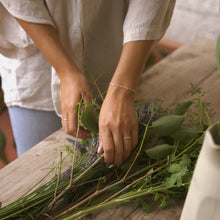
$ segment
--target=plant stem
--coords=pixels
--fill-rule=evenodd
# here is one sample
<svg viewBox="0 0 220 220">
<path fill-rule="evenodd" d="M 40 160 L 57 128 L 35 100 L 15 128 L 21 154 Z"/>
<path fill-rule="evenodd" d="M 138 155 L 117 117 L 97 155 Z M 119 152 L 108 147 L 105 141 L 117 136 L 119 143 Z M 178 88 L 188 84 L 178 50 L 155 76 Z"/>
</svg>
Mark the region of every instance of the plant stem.
<svg viewBox="0 0 220 220">
<path fill-rule="evenodd" d="M 145 175 L 136 180 L 129 184 L 125 187 L 116 193 L 111 196 L 111 197 L 107 199 L 103 202 L 101 204 L 108 202 L 114 198 L 115 197 L 122 193 L 122 192 L 126 190 L 141 180 L 146 178 L 146 177 L 150 176 L 155 173 L 162 169 L 163 168 L 164 168 L 169 165 L 168 161 L 167 163 L 161 166 L 149 173 L 148 173 Z"/>
<path fill-rule="evenodd" d="M 57 190 L 59 183 L 61 175 L 62 160 L 62 152 L 60 152 L 60 159 L 59 168 L 59 172 L 57 180 L 56 187 L 54 193 L 54 198 L 56 198 L 57 192 Z"/>
<path fill-rule="evenodd" d="M 146 135 L 148 129 L 148 125 L 147 127 L 146 125 L 143 137 L 138 151 L 131 165 L 128 170 L 124 176 L 122 180 L 124 181 L 129 173 L 134 164 L 138 157 L 142 149 L 143 145 Z"/>
<path fill-rule="evenodd" d="M 160 164 L 161 163 L 165 162 L 167 160 L 165 159 L 164 159 L 160 161 L 150 165 L 144 168 L 133 174 L 126 178 L 126 180 L 128 180 L 139 174 L 152 167 L 154 167 Z"/>
<path fill-rule="evenodd" d="M 69 209 L 58 215 L 54 218 L 58 218 L 64 215 L 69 213 L 83 204 L 99 195 L 116 186 L 124 182 L 124 178 L 117 182 L 110 185 L 100 190 L 98 190 L 85 199 L 75 205 Z M 117 195 L 130 187 L 139 181 L 153 174 L 163 168 L 169 165 L 169 163 L 166 163 L 166 164 L 158 168 L 150 173 L 147 174 L 128 185 L 120 191 L 112 196 L 108 199 L 101 203 L 102 204 L 103 204 L 110 201 L 113 197 L 117 196 Z"/>
<path fill-rule="evenodd" d="M 46 210 L 46 211 L 50 211 L 54 204 L 67 193 L 69 189 L 73 187 L 73 185 L 77 182 L 96 165 L 100 162 L 103 157 L 103 153 L 96 161 L 83 172 L 70 184 L 72 185 L 69 185 L 55 198 L 54 199 L 48 206 Z"/>
<path fill-rule="evenodd" d="M 131 200 L 141 196 L 147 195 L 147 194 L 151 193 L 151 194 L 158 191 L 163 190 L 170 187 L 165 187 L 161 188 L 161 186 L 157 186 L 153 188 L 152 187 L 146 188 L 148 189 L 140 190 L 136 191 L 127 193 L 128 194 L 123 195 L 120 197 L 112 200 L 105 203 L 102 203 L 77 212 L 72 215 L 65 218 L 62 219 L 64 220 L 71 220 L 77 217 L 86 215 L 87 214 L 97 210 L 123 203 L 128 202 Z M 167 164 L 166 164 L 164 165 L 169 165 Z"/>
</svg>

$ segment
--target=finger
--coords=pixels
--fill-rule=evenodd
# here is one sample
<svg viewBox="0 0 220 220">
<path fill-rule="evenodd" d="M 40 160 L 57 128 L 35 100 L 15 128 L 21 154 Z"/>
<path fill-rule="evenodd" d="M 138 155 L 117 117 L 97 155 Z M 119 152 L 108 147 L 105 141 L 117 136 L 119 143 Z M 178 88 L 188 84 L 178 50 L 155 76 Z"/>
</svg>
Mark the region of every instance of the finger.
<svg viewBox="0 0 220 220">
<path fill-rule="evenodd" d="M 104 159 L 106 163 L 113 163 L 114 159 L 114 143 L 112 135 L 110 131 L 109 130 L 105 130 L 107 131 L 102 132 L 101 137 L 102 137 L 102 141 L 101 139 L 103 145 L 104 155 Z"/>
<path fill-rule="evenodd" d="M 90 93 L 85 93 L 85 95 L 83 97 L 83 102 L 84 104 L 81 110 L 83 114 L 83 112 L 84 112 L 86 108 L 88 103 L 91 103 L 91 98 Z"/>
<path fill-rule="evenodd" d="M 130 154 L 131 149 L 133 148 L 132 145 L 132 137 L 131 132 L 128 132 L 124 133 L 124 134 L 122 138 L 123 142 L 123 158 L 124 160 L 128 158 Z"/>
<path fill-rule="evenodd" d="M 68 114 L 69 121 L 68 119 L 68 134 L 75 136 L 76 136 L 77 130 L 77 113 L 75 108 L 73 108 L 72 111 L 71 110 Z"/>
<path fill-rule="evenodd" d="M 100 135 L 99 136 L 99 145 L 97 151 L 98 154 L 101 154 L 103 150 L 103 146 L 102 141 Z"/>
<path fill-rule="evenodd" d="M 61 120 L 62 126 L 65 132 L 67 133 L 68 129 L 68 114 L 66 113 L 64 114 L 62 114 L 62 116 Z"/>
<path fill-rule="evenodd" d="M 77 115 L 76 111 L 74 111 L 70 113 L 69 112 L 68 128 L 68 134 L 75 136 L 73 137 L 84 138 L 91 138 L 91 136 L 90 131 L 89 131 L 81 126 L 78 127 L 78 124 Z"/>
<path fill-rule="evenodd" d="M 113 164 L 117 166 L 121 164 L 123 160 L 123 144 L 122 135 L 119 131 L 117 132 L 118 131 L 114 132 L 113 136 L 114 144 L 114 159 Z"/>
<path fill-rule="evenodd" d="M 90 92 L 85 92 L 83 95 L 83 99 L 84 103 L 91 103 L 91 97 Z"/>
</svg>

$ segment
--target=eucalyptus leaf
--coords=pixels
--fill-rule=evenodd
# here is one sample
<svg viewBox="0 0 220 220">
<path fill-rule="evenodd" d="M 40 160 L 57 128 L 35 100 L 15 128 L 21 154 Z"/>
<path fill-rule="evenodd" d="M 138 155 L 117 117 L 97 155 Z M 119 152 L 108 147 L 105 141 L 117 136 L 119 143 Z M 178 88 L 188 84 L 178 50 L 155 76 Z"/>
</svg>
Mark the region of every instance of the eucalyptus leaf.
<svg viewBox="0 0 220 220">
<path fill-rule="evenodd" d="M 152 159 L 159 160 L 166 157 L 168 155 L 175 149 L 175 146 L 173 146 L 166 144 L 160 144 L 162 145 L 158 145 L 149 149 L 145 150 L 145 153 Z"/>
<path fill-rule="evenodd" d="M 220 73 L 220 35 L 219 35 L 216 46 L 216 54 L 217 66 Z"/>
<path fill-rule="evenodd" d="M 94 134 L 97 134 L 98 132 L 98 114 L 93 104 L 87 104 L 87 105 L 83 113 L 82 114 L 81 122 L 84 127 Z"/>
<path fill-rule="evenodd" d="M 178 103 L 175 109 L 175 115 L 181 115 L 185 114 L 188 109 L 192 104 L 194 102 L 190 101 L 184 101 L 186 102 Z"/>
<path fill-rule="evenodd" d="M 182 125 L 179 129 L 174 132 L 174 133 L 170 136 L 176 140 L 181 141 L 187 140 L 193 138 L 194 138 L 201 132 L 197 130 L 196 130 L 193 128 L 186 126 Z"/>
<path fill-rule="evenodd" d="M 163 116 L 161 117 L 157 120 L 152 123 L 152 128 L 153 132 L 159 136 L 168 136 L 175 132 L 182 124 L 185 118 L 185 116 L 181 115 L 170 115 L 166 116 Z"/>
</svg>

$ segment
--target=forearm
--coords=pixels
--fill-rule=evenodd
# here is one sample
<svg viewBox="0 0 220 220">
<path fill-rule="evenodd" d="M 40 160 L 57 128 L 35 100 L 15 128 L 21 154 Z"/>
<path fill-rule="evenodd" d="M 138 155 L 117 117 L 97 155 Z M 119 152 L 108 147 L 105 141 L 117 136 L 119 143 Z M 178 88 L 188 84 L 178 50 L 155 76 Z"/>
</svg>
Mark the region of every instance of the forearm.
<svg viewBox="0 0 220 220">
<path fill-rule="evenodd" d="M 77 67 L 70 58 L 64 49 L 59 39 L 58 34 L 54 27 L 50 25 L 32 23 L 21 20 L 17 18 L 15 18 L 17 21 L 27 33 L 31 38 L 44 55 L 46 58 L 54 68 L 58 74 L 60 78 L 61 78 L 68 74 L 69 73 L 73 72 L 77 72 L 79 71 Z"/>
<path fill-rule="evenodd" d="M 154 41 L 149 41 L 145 40 L 147 41 L 137 41 L 129 42 L 124 44 L 121 56 L 117 67 L 111 82 L 117 84 L 125 86 L 129 88 L 134 89 L 136 88 L 142 71 L 148 55 L 153 45 Z"/>
<path fill-rule="evenodd" d="M 60 42 L 58 34 L 54 28 L 50 25 L 30 23 L 17 19 L 18 22 L 28 34 L 39 48 L 46 58 L 55 69 L 60 79 L 61 102 L 62 120 L 62 125 L 66 133 L 81 138 L 91 138 L 90 133 L 79 125 L 79 130 L 77 124 L 77 103 L 83 100 L 84 103 L 90 102 L 90 92 L 88 83 L 86 78 L 80 71 L 75 64 L 68 55 Z"/>
</svg>

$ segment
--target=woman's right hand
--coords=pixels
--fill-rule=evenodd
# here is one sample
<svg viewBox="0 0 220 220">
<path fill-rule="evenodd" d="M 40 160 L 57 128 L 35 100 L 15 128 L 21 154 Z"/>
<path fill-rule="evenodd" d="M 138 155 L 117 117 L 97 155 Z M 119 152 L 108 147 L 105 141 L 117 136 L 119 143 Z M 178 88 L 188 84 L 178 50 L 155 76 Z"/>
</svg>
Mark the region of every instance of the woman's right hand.
<svg viewBox="0 0 220 220">
<path fill-rule="evenodd" d="M 91 98 L 89 86 L 88 82 L 85 76 L 79 71 L 71 71 L 60 74 L 59 75 L 63 77 L 60 77 L 61 87 L 61 99 L 62 121 L 62 126 L 66 133 L 81 138 L 91 138 L 90 132 L 84 128 L 80 126 L 78 128 L 77 113 L 77 104 L 82 101 L 82 102 L 86 103 L 91 102 Z"/>
<path fill-rule="evenodd" d="M 90 93 L 89 86 L 87 80 L 83 74 L 79 70 L 63 47 L 58 34 L 54 27 L 50 25 L 27 22 L 16 18 L 17 21 L 28 34 L 32 39 L 56 71 L 60 79 L 61 85 L 61 99 L 62 121 L 62 125 L 66 133 L 75 136 L 82 138 L 90 138 L 90 133 L 86 130 L 81 127 L 78 132 L 77 117 L 77 113 L 76 109 L 77 103 L 81 101 L 86 102 L 90 102 Z"/>
</svg>

